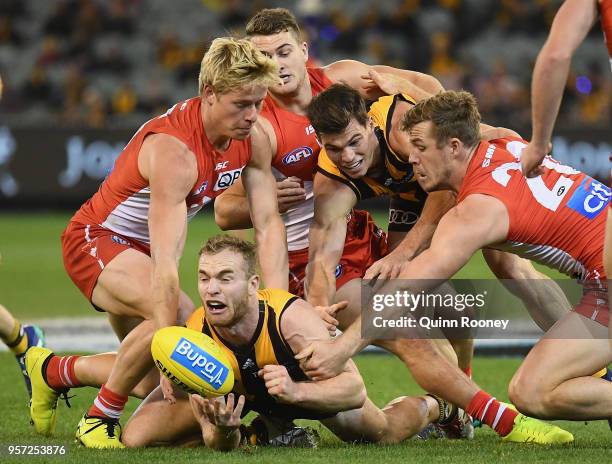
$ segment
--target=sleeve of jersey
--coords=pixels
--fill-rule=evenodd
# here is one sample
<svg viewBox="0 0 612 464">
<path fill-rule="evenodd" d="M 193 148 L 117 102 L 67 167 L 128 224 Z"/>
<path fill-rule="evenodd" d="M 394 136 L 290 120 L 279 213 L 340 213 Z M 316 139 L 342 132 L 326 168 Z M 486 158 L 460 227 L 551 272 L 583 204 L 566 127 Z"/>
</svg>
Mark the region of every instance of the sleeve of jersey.
<svg viewBox="0 0 612 464">
<path fill-rule="evenodd" d="M 359 200 L 362 199 L 362 195 L 357 185 L 344 175 L 332 161 L 328 156 L 325 149 L 321 148 L 318 159 L 317 171 L 327 177 L 342 183 L 351 188 Z"/>
<path fill-rule="evenodd" d="M 200 307 L 193 312 L 186 322 L 185 325 L 187 328 L 201 332 L 203 327 L 204 315 L 204 308 Z"/>
</svg>

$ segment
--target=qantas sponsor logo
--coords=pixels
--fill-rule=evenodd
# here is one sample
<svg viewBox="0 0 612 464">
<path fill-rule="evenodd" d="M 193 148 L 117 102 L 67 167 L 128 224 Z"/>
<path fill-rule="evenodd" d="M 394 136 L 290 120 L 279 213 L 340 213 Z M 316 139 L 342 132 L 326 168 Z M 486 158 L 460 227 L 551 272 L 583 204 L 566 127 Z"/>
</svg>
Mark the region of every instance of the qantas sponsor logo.
<svg viewBox="0 0 612 464">
<path fill-rule="evenodd" d="M 287 154 L 282 158 L 283 165 L 291 165 L 299 162 L 312 156 L 313 152 L 311 148 L 307 146 L 303 146 L 294 150 Z"/>
<path fill-rule="evenodd" d="M 217 180 L 214 186 L 213 191 L 225 190 L 230 187 L 240 176 L 243 168 L 239 168 L 237 169 L 231 170 L 219 173 Z"/>
</svg>

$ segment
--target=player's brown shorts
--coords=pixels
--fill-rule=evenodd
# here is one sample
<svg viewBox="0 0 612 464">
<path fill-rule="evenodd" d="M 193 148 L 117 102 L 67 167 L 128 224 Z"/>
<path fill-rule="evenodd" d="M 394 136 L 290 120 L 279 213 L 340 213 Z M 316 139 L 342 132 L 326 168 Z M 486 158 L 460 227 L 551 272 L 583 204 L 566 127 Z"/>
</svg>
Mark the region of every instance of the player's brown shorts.
<svg viewBox="0 0 612 464">
<path fill-rule="evenodd" d="M 597 322 L 608 328 L 609 320 L 608 291 L 604 284 L 602 288 L 600 284 L 586 283 L 585 286 L 582 298 L 578 304 L 574 309 L 577 313 Z"/>
<path fill-rule="evenodd" d="M 343 253 L 335 272 L 336 278 L 336 288 L 338 289 L 351 280 L 363 277 L 366 271 L 373 263 L 387 254 L 387 237 L 385 232 L 376 225 L 368 212 L 354 209 L 347 224 L 347 231 Z M 308 248 L 289 252 L 289 292 L 302 297 L 304 296 L 304 287 L 305 271 L 308 260 Z"/>
<path fill-rule="evenodd" d="M 150 250 L 147 246 L 136 240 L 129 239 L 101 226 L 78 223 L 71 221 L 61 236 L 63 258 L 66 271 L 75 284 L 90 302 L 92 294 L 98 278 L 103 269 L 113 258 L 126 249 L 132 248 L 150 256 Z"/>
</svg>

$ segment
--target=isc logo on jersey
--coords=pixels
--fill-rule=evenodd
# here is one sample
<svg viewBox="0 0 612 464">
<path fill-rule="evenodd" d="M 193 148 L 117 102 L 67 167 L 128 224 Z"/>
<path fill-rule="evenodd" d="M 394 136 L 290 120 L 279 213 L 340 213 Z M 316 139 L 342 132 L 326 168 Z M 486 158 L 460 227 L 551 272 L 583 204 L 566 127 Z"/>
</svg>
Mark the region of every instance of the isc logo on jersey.
<svg viewBox="0 0 612 464">
<path fill-rule="evenodd" d="M 283 165 L 289 165 L 297 163 L 312 156 L 313 151 L 310 147 L 304 146 L 294 150 L 287 154 L 282 158 Z"/>
<path fill-rule="evenodd" d="M 612 195 L 612 191 L 605 185 L 587 176 L 576 190 L 568 201 L 566 206 L 591 220 L 598 215 L 608 204 Z"/>
</svg>

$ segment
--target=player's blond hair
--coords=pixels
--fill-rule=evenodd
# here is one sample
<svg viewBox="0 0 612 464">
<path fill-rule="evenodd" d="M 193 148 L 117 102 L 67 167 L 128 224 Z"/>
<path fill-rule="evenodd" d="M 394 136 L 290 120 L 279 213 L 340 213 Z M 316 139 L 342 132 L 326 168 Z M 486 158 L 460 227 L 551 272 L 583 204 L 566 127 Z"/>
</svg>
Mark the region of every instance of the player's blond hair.
<svg viewBox="0 0 612 464">
<path fill-rule="evenodd" d="M 257 270 L 256 246 L 251 242 L 241 239 L 237 237 L 225 234 L 218 234 L 208 239 L 202 246 L 198 255 L 200 258 L 203 254 L 210 255 L 215 255 L 225 250 L 229 250 L 241 254 L 246 264 L 246 269 L 247 277 L 250 277 L 256 274 Z"/>
<path fill-rule="evenodd" d="M 433 132 L 438 148 L 442 146 L 451 138 L 458 138 L 465 146 L 472 147 L 480 141 L 480 124 L 481 118 L 475 97 L 471 93 L 464 91 L 446 91 L 441 92 L 430 98 L 421 101 L 404 114 L 400 127 L 404 131 L 408 131 L 417 124 L 426 121 L 433 121 Z"/>
<path fill-rule="evenodd" d="M 199 92 L 202 96 L 205 85 L 210 85 L 214 92 L 222 94 L 241 87 L 255 85 L 271 86 L 280 82 L 278 75 L 278 66 L 272 59 L 268 58 L 259 51 L 247 39 L 237 39 L 229 37 L 223 37 L 214 40 L 202 59 L 199 76 Z"/>
</svg>

